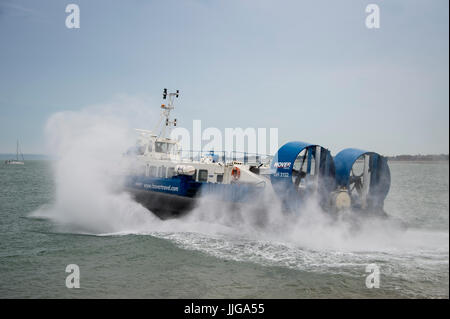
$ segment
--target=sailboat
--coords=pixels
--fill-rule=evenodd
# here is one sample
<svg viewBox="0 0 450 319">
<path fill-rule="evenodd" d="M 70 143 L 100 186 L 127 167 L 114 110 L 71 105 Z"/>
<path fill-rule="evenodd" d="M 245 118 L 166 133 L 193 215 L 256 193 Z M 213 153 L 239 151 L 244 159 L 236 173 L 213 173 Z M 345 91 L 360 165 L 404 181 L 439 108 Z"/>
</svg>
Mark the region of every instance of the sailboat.
<svg viewBox="0 0 450 319">
<path fill-rule="evenodd" d="M 23 161 L 19 161 L 19 142 L 17 139 L 16 155 L 16 159 L 7 160 L 6 159 L 5 164 L 12 165 L 24 165 L 24 158 L 22 153 L 20 152 L 22 160 Z"/>
</svg>

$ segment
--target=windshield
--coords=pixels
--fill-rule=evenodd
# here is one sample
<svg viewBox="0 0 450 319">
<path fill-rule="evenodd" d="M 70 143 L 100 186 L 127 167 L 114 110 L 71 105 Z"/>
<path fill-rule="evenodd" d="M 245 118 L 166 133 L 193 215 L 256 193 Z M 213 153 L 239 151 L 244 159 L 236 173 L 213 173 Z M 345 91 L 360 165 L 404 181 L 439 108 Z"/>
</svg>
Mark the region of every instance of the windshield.
<svg viewBox="0 0 450 319">
<path fill-rule="evenodd" d="M 155 151 L 161 153 L 171 153 L 174 145 L 169 143 L 161 142 L 156 142 L 155 145 Z"/>
</svg>

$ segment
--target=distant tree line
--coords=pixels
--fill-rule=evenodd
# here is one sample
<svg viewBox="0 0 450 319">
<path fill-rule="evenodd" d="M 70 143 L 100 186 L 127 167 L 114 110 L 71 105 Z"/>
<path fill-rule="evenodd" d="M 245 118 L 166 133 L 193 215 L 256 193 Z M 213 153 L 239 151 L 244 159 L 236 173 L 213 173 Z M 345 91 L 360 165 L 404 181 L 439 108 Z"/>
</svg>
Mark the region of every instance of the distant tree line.
<svg viewBox="0 0 450 319">
<path fill-rule="evenodd" d="M 428 155 L 424 155 L 418 154 L 420 155 L 404 155 L 390 156 L 389 155 L 388 160 L 393 161 L 449 161 L 449 154 Z"/>
</svg>

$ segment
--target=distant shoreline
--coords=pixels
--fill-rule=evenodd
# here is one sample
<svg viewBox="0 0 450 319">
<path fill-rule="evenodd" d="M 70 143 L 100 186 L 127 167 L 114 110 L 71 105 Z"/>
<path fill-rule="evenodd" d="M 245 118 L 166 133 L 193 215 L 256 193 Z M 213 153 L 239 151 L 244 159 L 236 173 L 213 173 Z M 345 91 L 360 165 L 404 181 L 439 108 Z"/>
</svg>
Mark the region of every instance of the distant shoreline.
<svg viewBox="0 0 450 319">
<path fill-rule="evenodd" d="M 427 163 L 444 163 L 449 162 L 449 154 L 441 154 L 439 155 L 407 155 L 387 156 L 388 162 L 406 162 Z M 23 154 L 25 160 L 54 160 L 57 159 L 53 156 L 41 154 Z M 0 160 L 2 161 L 16 158 L 16 154 L 7 154 L 9 153 L 1 154 L 0 152 Z"/>
<path fill-rule="evenodd" d="M 429 164 L 448 164 L 449 162 L 449 160 L 394 160 L 388 159 L 388 162 L 391 163 L 404 163 Z"/>
<path fill-rule="evenodd" d="M 38 154 L 23 154 L 24 159 L 25 161 L 30 160 L 51 160 L 56 159 L 53 157 L 48 155 Z M 0 154 L 0 160 L 2 161 L 16 158 L 16 154 L 11 154 L 7 153 L 5 154 Z M 21 155 L 19 155 L 19 159 L 22 160 Z"/>
<path fill-rule="evenodd" d="M 413 162 L 448 162 L 449 160 L 449 155 L 447 154 L 440 154 L 438 155 L 407 155 L 387 156 L 388 160 L 392 162 L 396 161 Z"/>
</svg>

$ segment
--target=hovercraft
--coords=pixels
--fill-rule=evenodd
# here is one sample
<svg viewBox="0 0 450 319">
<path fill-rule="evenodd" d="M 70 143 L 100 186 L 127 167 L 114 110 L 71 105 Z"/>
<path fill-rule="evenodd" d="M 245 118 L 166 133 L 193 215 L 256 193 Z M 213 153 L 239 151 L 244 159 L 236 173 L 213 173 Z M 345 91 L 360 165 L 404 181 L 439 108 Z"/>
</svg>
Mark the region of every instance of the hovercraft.
<svg viewBox="0 0 450 319">
<path fill-rule="evenodd" d="M 156 129 L 152 130 L 137 129 L 139 136 L 135 146 L 127 152 L 127 158 L 132 160 L 133 164 L 126 177 L 126 188 L 138 202 L 161 218 L 175 217 L 191 211 L 200 197 L 213 195 L 215 200 L 238 205 L 255 202 L 268 189 L 276 194 L 287 212 L 299 212 L 308 200 L 314 197 L 325 211 L 334 212 L 350 209 L 365 214 L 385 216 L 384 201 L 390 188 L 390 173 L 386 157 L 374 152 L 350 148 L 342 150 L 334 158 L 328 149 L 317 144 L 302 142 L 289 142 L 280 147 L 274 156 L 233 152 L 229 155 L 225 152 L 182 150 L 178 141 L 170 138 L 165 134 L 177 125 L 177 119 L 170 120 L 170 113 L 174 108 L 174 99 L 179 97 L 179 90 L 171 93 L 164 89 L 162 98 L 169 103 L 161 105 L 161 117 Z"/>
</svg>

